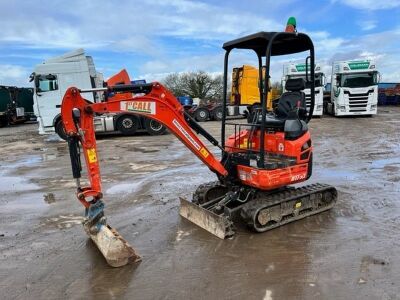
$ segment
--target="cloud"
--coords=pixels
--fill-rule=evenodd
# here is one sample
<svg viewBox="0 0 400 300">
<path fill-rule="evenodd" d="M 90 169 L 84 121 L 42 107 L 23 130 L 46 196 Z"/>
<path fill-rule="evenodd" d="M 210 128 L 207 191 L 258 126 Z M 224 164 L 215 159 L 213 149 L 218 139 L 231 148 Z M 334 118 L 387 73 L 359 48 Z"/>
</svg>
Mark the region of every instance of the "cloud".
<svg viewBox="0 0 400 300">
<path fill-rule="evenodd" d="M 373 29 L 377 27 L 377 21 L 373 20 L 363 20 L 356 23 L 358 24 L 358 25 L 362 31 L 368 31 Z"/>
<path fill-rule="evenodd" d="M 68 49 L 80 47 L 95 49 L 102 48 L 140 52 L 157 48 L 157 44 L 149 41 L 149 36 L 156 37 L 172 37 L 199 40 L 223 40 L 227 37 L 235 37 L 245 33 L 257 31 L 267 28 L 271 30 L 275 30 L 282 27 L 280 23 L 268 18 L 245 12 L 238 13 L 234 9 L 230 9 L 197 1 L 178 0 L 168 1 L 150 0 L 134 1 L 122 0 L 117 3 L 106 1 L 84 1 L 73 0 L 68 2 L 58 1 L 46 4 L 45 9 L 41 9 L 32 1 L 19 1 L 19 5 L 25 8 L 21 9 L 11 1 L 3 3 L 2 11 L 9 11 L 0 20 L 2 31 L 0 38 L 0 43 L 20 43 L 30 47 L 41 48 L 55 47 Z"/>
<path fill-rule="evenodd" d="M 4 65 L 0 65 L 0 81 L 1 85 L 22 86 L 30 86 L 27 74 L 29 74 L 29 71 L 25 68 L 21 66 L 17 65 L 3 64 Z"/>
<path fill-rule="evenodd" d="M 341 2 L 341 3 L 356 9 L 363 10 L 371 11 L 376 10 L 392 9 L 393 8 L 400 7 L 400 0 L 382 0 L 378 1 L 374 0 L 332 0 L 333 3 L 337 2 Z"/>
</svg>

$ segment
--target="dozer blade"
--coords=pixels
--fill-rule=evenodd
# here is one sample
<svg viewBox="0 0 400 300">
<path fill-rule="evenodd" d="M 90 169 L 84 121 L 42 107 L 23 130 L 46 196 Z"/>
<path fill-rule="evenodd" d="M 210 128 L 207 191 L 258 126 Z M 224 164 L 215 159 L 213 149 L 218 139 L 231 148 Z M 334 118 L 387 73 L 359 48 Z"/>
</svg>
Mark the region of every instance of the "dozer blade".
<svg viewBox="0 0 400 300">
<path fill-rule="evenodd" d="M 85 230 L 89 236 L 103 255 L 109 265 L 113 267 L 120 267 L 125 265 L 131 262 L 137 262 L 141 260 L 140 256 L 138 256 L 134 249 L 129 245 L 127 241 L 122 238 L 117 231 L 106 224 L 100 224 L 97 229 L 97 233 L 90 228 L 84 226 Z"/>
<path fill-rule="evenodd" d="M 193 223 L 220 238 L 223 239 L 234 235 L 233 224 L 231 220 L 225 216 L 216 214 L 202 207 L 183 198 L 180 198 L 180 215 Z"/>
</svg>

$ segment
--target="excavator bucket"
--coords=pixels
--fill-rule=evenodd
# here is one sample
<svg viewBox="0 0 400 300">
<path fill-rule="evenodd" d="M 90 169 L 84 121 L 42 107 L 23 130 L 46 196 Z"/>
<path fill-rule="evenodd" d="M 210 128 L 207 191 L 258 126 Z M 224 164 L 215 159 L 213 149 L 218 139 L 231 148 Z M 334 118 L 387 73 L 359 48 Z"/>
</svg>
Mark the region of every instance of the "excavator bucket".
<svg viewBox="0 0 400 300">
<path fill-rule="evenodd" d="M 127 241 L 122 238 L 116 230 L 112 228 L 108 225 L 101 224 L 95 233 L 91 228 L 84 226 L 85 230 L 89 236 L 96 245 L 106 260 L 109 265 L 113 267 L 121 267 L 131 262 L 138 262 L 142 259 L 137 254 L 133 248 L 129 245 Z"/>
<path fill-rule="evenodd" d="M 227 217 L 223 215 L 219 215 L 198 205 L 187 200 L 183 198 L 180 198 L 180 215 L 184 218 L 188 220 L 216 236 L 222 239 L 233 236 L 234 235 L 233 224 L 231 220 Z"/>
</svg>

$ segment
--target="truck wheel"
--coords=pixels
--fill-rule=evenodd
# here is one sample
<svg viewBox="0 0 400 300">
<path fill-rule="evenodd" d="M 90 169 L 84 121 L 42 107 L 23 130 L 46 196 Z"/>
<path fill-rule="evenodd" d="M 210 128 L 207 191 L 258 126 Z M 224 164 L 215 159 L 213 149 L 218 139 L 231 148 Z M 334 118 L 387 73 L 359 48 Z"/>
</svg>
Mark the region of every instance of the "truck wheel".
<svg viewBox="0 0 400 300">
<path fill-rule="evenodd" d="M 65 131 L 63 124 L 61 120 L 57 121 L 57 122 L 55 126 L 55 131 L 61 139 L 66 140 L 67 140 L 68 137 Z"/>
<path fill-rule="evenodd" d="M 167 128 L 160 123 L 154 120 L 146 118 L 145 121 L 145 128 L 148 133 L 153 136 L 157 135 L 161 135 L 165 133 L 166 129 Z"/>
<path fill-rule="evenodd" d="M 197 108 L 194 113 L 194 115 L 195 119 L 199 122 L 203 122 L 207 121 L 209 117 L 209 113 L 207 109 L 205 108 Z"/>
<path fill-rule="evenodd" d="M 222 107 L 218 107 L 214 109 L 212 113 L 213 115 L 213 119 L 217 121 L 221 121 L 223 116 L 223 111 Z"/>
<path fill-rule="evenodd" d="M 140 122 L 139 118 L 133 115 L 124 115 L 120 117 L 119 117 L 117 121 L 116 126 L 117 130 L 123 134 L 124 135 L 131 135 L 135 134 L 139 127 L 139 122 Z"/>
</svg>

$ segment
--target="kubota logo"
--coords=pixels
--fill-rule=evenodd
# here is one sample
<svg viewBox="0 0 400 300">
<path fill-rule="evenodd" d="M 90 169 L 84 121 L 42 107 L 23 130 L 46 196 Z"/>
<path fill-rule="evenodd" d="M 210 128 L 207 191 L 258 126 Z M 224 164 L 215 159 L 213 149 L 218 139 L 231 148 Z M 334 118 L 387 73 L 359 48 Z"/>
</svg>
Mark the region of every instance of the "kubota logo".
<svg viewBox="0 0 400 300">
<path fill-rule="evenodd" d="M 135 101 L 122 101 L 121 104 L 121 110 L 126 111 L 139 112 L 143 113 L 152 114 L 154 115 L 156 112 L 156 107 L 155 102 Z"/>
</svg>

